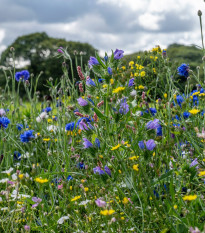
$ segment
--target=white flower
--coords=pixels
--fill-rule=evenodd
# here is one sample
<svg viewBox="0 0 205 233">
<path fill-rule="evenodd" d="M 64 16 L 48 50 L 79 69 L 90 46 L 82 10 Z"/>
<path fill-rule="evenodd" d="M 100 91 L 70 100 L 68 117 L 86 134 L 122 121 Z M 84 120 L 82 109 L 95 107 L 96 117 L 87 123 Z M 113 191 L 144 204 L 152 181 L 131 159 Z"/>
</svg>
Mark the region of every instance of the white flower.
<svg viewBox="0 0 205 233">
<path fill-rule="evenodd" d="M 7 178 L 4 179 L 2 179 L 1 178 L 0 183 L 5 183 L 10 180 Z"/>
<path fill-rule="evenodd" d="M 130 93 L 131 96 L 136 96 L 137 95 L 137 91 L 136 90 L 132 90 Z"/>
<path fill-rule="evenodd" d="M 90 202 L 90 200 L 87 200 L 80 202 L 79 205 L 85 205 Z"/>
<path fill-rule="evenodd" d="M 60 218 L 57 222 L 59 224 L 63 224 L 64 221 L 70 218 L 70 215 L 66 216 L 64 216 Z"/>
<path fill-rule="evenodd" d="M 12 178 L 12 180 L 17 180 L 17 174 L 15 173 L 11 176 Z"/>
<path fill-rule="evenodd" d="M 49 125 L 47 128 L 48 131 L 53 131 L 55 134 L 57 130 L 57 127 L 53 125 Z"/>
<path fill-rule="evenodd" d="M 42 112 L 36 119 L 37 122 L 41 122 L 43 119 L 48 118 L 47 112 Z"/>
<path fill-rule="evenodd" d="M 11 195 L 12 198 L 13 196 L 14 200 L 18 198 L 19 199 L 23 197 L 26 198 L 30 198 L 30 195 L 21 194 L 16 191 L 18 190 L 13 190 L 13 191 Z"/>
<path fill-rule="evenodd" d="M 14 169 L 11 167 L 10 169 L 2 172 L 3 173 L 10 174 Z"/>
</svg>

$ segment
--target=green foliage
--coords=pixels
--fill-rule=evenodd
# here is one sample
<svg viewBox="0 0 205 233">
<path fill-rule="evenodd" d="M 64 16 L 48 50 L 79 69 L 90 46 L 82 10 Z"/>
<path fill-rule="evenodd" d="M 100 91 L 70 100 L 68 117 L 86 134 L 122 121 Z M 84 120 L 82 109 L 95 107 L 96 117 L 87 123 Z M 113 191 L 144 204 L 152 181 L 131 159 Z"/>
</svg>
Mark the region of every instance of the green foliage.
<svg viewBox="0 0 205 233">
<path fill-rule="evenodd" d="M 88 60 L 90 56 L 95 54 L 96 50 L 92 46 L 87 43 L 83 43 L 70 41 L 66 41 L 65 39 L 59 39 L 50 37 L 44 32 L 42 33 L 35 33 L 18 37 L 15 42 L 8 46 L 8 47 L 2 54 L 1 58 L 1 62 L 3 66 L 9 67 L 13 65 L 12 59 L 12 55 L 9 48 L 13 47 L 15 50 L 15 60 L 17 64 L 22 63 L 29 64 L 16 70 L 28 69 L 30 73 L 37 75 L 41 72 L 44 72 L 40 80 L 39 79 L 38 90 L 43 94 L 47 93 L 45 89 L 45 85 L 47 84 L 47 80 L 51 77 L 55 80 L 57 79 L 59 80 L 63 74 L 61 66 L 63 62 L 63 58 L 58 62 L 52 58 L 58 54 L 57 49 L 60 47 L 66 48 L 71 56 L 72 62 L 74 66 L 74 71 L 75 77 L 78 77 L 76 69 L 77 65 L 81 65 L 84 67 Z M 0 78 L 0 86 L 5 86 L 5 80 L 1 71 Z M 68 72 L 68 76 L 71 77 L 70 63 L 69 62 L 66 66 Z M 74 53 L 77 53 L 75 57 Z"/>
</svg>

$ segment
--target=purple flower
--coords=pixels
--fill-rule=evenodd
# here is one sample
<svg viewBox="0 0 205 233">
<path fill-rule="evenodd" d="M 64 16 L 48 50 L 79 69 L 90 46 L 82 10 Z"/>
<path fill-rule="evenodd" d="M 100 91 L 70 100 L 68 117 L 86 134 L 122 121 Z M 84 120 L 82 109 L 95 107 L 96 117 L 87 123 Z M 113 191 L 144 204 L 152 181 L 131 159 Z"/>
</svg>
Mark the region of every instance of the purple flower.
<svg viewBox="0 0 205 233">
<path fill-rule="evenodd" d="M 105 166 L 104 169 L 106 173 L 110 176 L 111 176 L 111 169 L 110 171 L 109 167 Z"/>
<path fill-rule="evenodd" d="M 36 197 L 32 197 L 32 201 L 36 203 L 33 205 L 32 204 L 32 208 L 33 208 L 37 207 L 42 200 L 42 199 Z"/>
<path fill-rule="evenodd" d="M 79 122 L 79 129 L 84 130 L 89 130 L 84 120 L 81 120 L 80 124 Z"/>
<path fill-rule="evenodd" d="M 125 115 L 126 114 L 129 112 L 129 106 L 126 101 L 126 98 L 122 99 L 124 100 L 121 100 L 120 108 L 119 111 L 120 113 Z"/>
<path fill-rule="evenodd" d="M 128 87 L 130 87 L 134 86 L 134 78 L 133 78 L 129 80 Z"/>
<path fill-rule="evenodd" d="M 95 143 L 96 147 L 100 148 L 100 140 L 97 138 L 95 138 Z"/>
<path fill-rule="evenodd" d="M 93 170 L 94 174 L 98 173 L 100 175 L 106 174 L 105 173 L 98 165 L 95 169 L 94 167 Z"/>
<path fill-rule="evenodd" d="M 198 163 L 197 158 L 195 159 L 191 162 L 190 167 L 196 166 Z M 198 169 L 198 165 L 196 168 Z"/>
<path fill-rule="evenodd" d="M 146 144 L 147 149 L 151 151 L 156 147 L 156 145 L 153 139 L 151 139 L 147 141 Z"/>
<path fill-rule="evenodd" d="M 145 146 L 143 141 L 139 141 L 138 144 L 138 145 L 140 149 L 144 149 L 145 147 Z"/>
<path fill-rule="evenodd" d="M 65 129 L 65 130 L 69 131 L 73 131 L 75 124 L 75 122 L 73 122 L 66 124 Z"/>
<path fill-rule="evenodd" d="M 86 85 L 91 86 L 96 86 L 95 82 L 88 76 L 86 80 Z"/>
<path fill-rule="evenodd" d="M 122 58 L 123 56 L 124 51 L 122 50 L 120 50 L 116 49 L 114 53 L 114 59 L 118 60 Z"/>
<path fill-rule="evenodd" d="M 83 144 L 85 149 L 92 147 L 93 147 L 93 145 L 88 139 L 84 138 L 83 139 L 84 143 Z"/>
<path fill-rule="evenodd" d="M 84 99 L 81 97 L 77 99 L 78 103 L 80 106 L 84 106 L 88 105 L 88 102 Z"/>
<path fill-rule="evenodd" d="M 160 128 L 159 119 L 154 119 L 153 121 L 149 121 L 146 125 L 146 128 L 149 129 L 157 129 L 159 126 Z"/>
<path fill-rule="evenodd" d="M 92 68 L 94 64 L 95 65 L 99 65 L 99 64 L 98 60 L 94 57 L 91 56 L 89 61 L 88 62 L 89 68 Z"/>
<path fill-rule="evenodd" d="M 41 111 L 43 112 L 49 112 L 53 109 L 50 107 L 46 107 L 46 108 Z"/>
<path fill-rule="evenodd" d="M 102 199 L 98 199 L 96 200 L 95 201 L 96 205 L 99 207 L 105 207 L 106 206 L 106 202 L 101 200 Z"/>
<path fill-rule="evenodd" d="M 20 81 L 20 79 L 24 80 L 25 81 L 29 79 L 30 75 L 30 74 L 27 70 L 23 70 L 19 72 L 16 72 L 15 77 L 16 81 Z"/>
<path fill-rule="evenodd" d="M 24 228 L 26 231 L 30 231 L 30 226 L 26 225 L 25 224 Z"/>
<path fill-rule="evenodd" d="M 60 53 L 64 54 L 64 51 L 63 53 L 62 49 L 59 48 L 57 51 Z"/>
<path fill-rule="evenodd" d="M 111 67 L 107 67 L 109 68 L 107 69 L 110 76 L 111 74 L 112 76 L 112 68 Z"/>
</svg>

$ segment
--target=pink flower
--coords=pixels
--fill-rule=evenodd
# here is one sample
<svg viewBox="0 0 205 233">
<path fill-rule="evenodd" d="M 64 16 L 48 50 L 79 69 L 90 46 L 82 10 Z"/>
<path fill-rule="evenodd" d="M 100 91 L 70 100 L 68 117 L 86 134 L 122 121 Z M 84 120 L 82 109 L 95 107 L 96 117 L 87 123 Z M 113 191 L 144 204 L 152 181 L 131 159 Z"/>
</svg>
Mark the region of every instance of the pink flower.
<svg viewBox="0 0 205 233">
<path fill-rule="evenodd" d="M 58 186 L 58 190 L 64 189 L 63 188 L 63 184 L 59 185 Z"/>
</svg>

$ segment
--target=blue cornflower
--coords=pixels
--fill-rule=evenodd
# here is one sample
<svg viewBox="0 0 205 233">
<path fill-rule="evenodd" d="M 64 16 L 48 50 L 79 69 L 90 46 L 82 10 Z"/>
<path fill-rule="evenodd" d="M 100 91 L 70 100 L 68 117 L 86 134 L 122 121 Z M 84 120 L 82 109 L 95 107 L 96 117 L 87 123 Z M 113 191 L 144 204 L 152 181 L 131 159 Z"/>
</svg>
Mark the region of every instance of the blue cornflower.
<svg viewBox="0 0 205 233">
<path fill-rule="evenodd" d="M 73 178 L 70 174 L 67 178 L 68 182 L 70 180 L 73 180 Z"/>
<path fill-rule="evenodd" d="M 17 124 L 16 126 L 19 131 L 23 129 L 23 124 Z"/>
<path fill-rule="evenodd" d="M 187 119 L 191 114 L 188 112 L 184 112 L 183 115 L 184 119 Z"/>
<path fill-rule="evenodd" d="M 34 138 L 33 132 L 35 131 L 33 130 L 30 130 L 26 131 L 22 134 L 20 136 L 21 142 L 29 142 L 30 140 L 30 139 Z"/>
<path fill-rule="evenodd" d="M 189 65 L 184 63 L 182 64 L 177 68 L 178 72 L 179 75 L 182 76 L 186 77 L 186 79 L 189 75 Z"/>
<path fill-rule="evenodd" d="M 10 120 L 6 117 L 0 117 L 0 128 L 7 128 L 9 123 L 10 123 Z"/>
<path fill-rule="evenodd" d="M 88 102 L 89 100 L 94 106 L 95 104 L 91 98 L 87 98 Z"/>
<path fill-rule="evenodd" d="M 151 114 L 151 115 L 155 116 L 155 115 L 157 112 L 156 108 L 150 108 L 149 110 Z"/>
<path fill-rule="evenodd" d="M 111 74 L 112 76 L 112 68 L 110 67 L 109 66 L 107 70 L 110 76 Z"/>
<path fill-rule="evenodd" d="M 85 169 L 85 165 L 82 161 L 78 163 L 77 167 L 80 169 Z"/>
<path fill-rule="evenodd" d="M 65 129 L 65 130 L 69 131 L 73 131 L 73 130 L 75 126 L 75 122 L 73 122 L 66 124 Z"/>
<path fill-rule="evenodd" d="M 176 98 L 176 100 L 179 106 L 182 107 L 181 105 L 184 101 L 184 98 L 180 95 L 179 94 Z"/>
<path fill-rule="evenodd" d="M 50 107 L 47 107 L 41 111 L 45 112 L 49 112 L 53 109 Z"/>
<path fill-rule="evenodd" d="M 162 126 L 160 125 L 156 130 L 157 137 L 158 136 L 162 136 Z"/>
<path fill-rule="evenodd" d="M 102 82 L 106 79 L 103 79 L 99 78 L 98 81 L 100 83 L 104 83 Z"/>
<path fill-rule="evenodd" d="M 16 81 L 20 81 L 20 79 L 24 80 L 25 81 L 29 79 L 30 75 L 30 74 L 27 70 L 23 70 L 19 72 L 16 72 L 15 77 Z"/>
<path fill-rule="evenodd" d="M 20 161 L 21 159 L 21 153 L 17 151 L 15 151 L 14 154 L 14 160 Z"/>
</svg>

